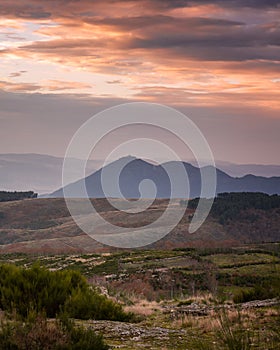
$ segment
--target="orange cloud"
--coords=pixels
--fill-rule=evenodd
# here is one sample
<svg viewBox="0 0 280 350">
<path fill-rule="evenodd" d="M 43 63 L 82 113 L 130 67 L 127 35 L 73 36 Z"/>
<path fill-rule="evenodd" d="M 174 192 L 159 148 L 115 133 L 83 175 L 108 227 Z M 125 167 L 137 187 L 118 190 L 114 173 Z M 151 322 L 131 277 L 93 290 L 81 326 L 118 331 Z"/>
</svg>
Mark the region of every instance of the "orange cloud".
<svg viewBox="0 0 280 350">
<path fill-rule="evenodd" d="M 19 92 L 31 92 L 38 91 L 40 88 L 40 86 L 35 84 L 25 83 L 15 83 L 4 81 L 0 81 L 0 89 L 2 89 L 6 91 Z"/>
<path fill-rule="evenodd" d="M 275 17 L 280 10 L 277 6 L 277 1 L 213 1 L 210 6 L 207 1 L 161 0 L 150 0 L 96 1 L 82 0 L 78 2 L 57 0 L 51 1 L 19 1 L 11 0 L 4 6 L 0 6 L 0 14 L 12 25 L 13 19 L 38 24 L 33 33 L 41 36 L 40 40 L 30 38 L 26 43 L 20 43 L 15 47 L 3 49 L 0 53 L 6 59 L 30 60 L 54 64 L 60 67 L 73 67 L 78 70 L 104 75 L 104 81 L 124 86 L 134 98 L 185 105 L 230 105 L 239 101 L 245 105 L 256 105 L 267 108 L 278 108 L 279 94 L 278 85 L 272 81 L 279 77 L 280 55 L 280 27 Z M 52 80 L 41 84 L 21 84 L 9 83 L 4 87 L 12 91 L 50 91 L 75 90 L 91 88 L 90 84 Z M 249 11 L 252 15 L 249 21 L 245 11 Z"/>
<path fill-rule="evenodd" d="M 91 89 L 92 85 L 87 84 L 78 82 L 62 81 L 53 80 L 49 80 L 41 84 L 22 83 L 18 83 L 7 81 L 0 81 L 0 89 L 2 89 L 6 91 L 17 92 L 43 92 L 41 91 L 55 92 L 69 90 Z"/>
</svg>

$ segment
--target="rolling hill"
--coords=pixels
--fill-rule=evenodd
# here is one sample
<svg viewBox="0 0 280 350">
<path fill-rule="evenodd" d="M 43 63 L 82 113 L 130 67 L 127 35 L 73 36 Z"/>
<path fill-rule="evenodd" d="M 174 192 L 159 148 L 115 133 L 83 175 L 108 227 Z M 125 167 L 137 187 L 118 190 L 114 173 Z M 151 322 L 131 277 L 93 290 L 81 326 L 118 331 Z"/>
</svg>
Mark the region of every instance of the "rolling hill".
<svg viewBox="0 0 280 350">
<path fill-rule="evenodd" d="M 185 214 L 180 223 L 164 238 L 148 247 L 159 249 L 167 249 L 187 247 L 224 247 L 237 245 L 245 243 L 280 242 L 280 213 L 279 196 L 268 196 L 256 193 L 256 202 L 250 194 L 251 199 L 248 201 L 248 195 L 236 194 L 239 199 L 234 201 L 239 205 L 231 206 L 232 197 L 221 197 L 214 206 L 214 210 L 198 231 L 193 234 L 188 233 L 190 218 L 194 212 L 194 208 L 186 208 Z M 65 253 L 76 252 L 80 253 L 91 252 L 108 252 L 116 249 L 101 244 L 92 239 L 81 231 L 71 217 L 63 199 L 29 199 L 20 201 L 0 203 L 0 253 L 16 252 L 43 253 Z M 164 211 L 168 203 L 168 199 L 156 199 L 148 209 L 140 213 L 132 214 L 121 212 L 110 205 L 107 200 L 102 198 L 92 200 L 94 207 L 106 220 L 121 227 L 130 227 L 133 232 L 133 227 L 142 227 L 156 220 Z M 174 213 L 182 205 L 179 199 L 173 206 Z M 227 210 L 226 222 L 221 220 L 221 213 Z M 259 202 L 265 203 L 265 207 L 255 204 Z M 269 203 L 274 203 L 268 211 Z M 233 206 L 233 211 L 229 210 Z"/>
</svg>

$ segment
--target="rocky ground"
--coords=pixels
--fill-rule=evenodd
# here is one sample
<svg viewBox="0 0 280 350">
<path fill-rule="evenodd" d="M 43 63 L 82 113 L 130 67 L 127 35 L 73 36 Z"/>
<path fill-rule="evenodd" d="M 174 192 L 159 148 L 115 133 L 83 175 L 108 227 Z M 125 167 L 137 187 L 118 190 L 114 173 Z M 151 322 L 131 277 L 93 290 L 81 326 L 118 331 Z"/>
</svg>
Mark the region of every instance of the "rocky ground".
<svg viewBox="0 0 280 350">
<path fill-rule="evenodd" d="M 215 341 L 215 330 L 213 334 L 215 319 L 215 314 L 223 308 L 228 311 L 236 312 L 238 310 L 251 317 L 255 318 L 259 309 L 263 313 L 267 312 L 270 313 L 273 307 L 280 305 L 280 299 L 268 299 L 266 300 L 249 302 L 236 305 L 222 305 L 208 306 L 197 303 L 193 303 L 187 306 L 164 306 L 155 313 L 139 323 L 132 323 L 108 321 L 98 321 L 94 320 L 84 321 L 77 321 L 78 323 L 95 330 L 97 333 L 102 333 L 106 341 L 112 349 L 133 350 L 141 349 L 160 350 L 178 349 L 179 350 L 194 350 L 193 346 L 199 339 L 199 335 L 204 333 L 206 329 L 213 338 L 213 345 Z"/>
<path fill-rule="evenodd" d="M 182 329 L 180 330 L 171 329 L 160 327 L 149 327 L 130 323 L 107 321 L 88 321 L 87 326 L 103 334 L 106 341 L 111 345 L 113 349 L 155 349 L 183 349 L 186 337 L 187 337 L 187 331 Z"/>
</svg>

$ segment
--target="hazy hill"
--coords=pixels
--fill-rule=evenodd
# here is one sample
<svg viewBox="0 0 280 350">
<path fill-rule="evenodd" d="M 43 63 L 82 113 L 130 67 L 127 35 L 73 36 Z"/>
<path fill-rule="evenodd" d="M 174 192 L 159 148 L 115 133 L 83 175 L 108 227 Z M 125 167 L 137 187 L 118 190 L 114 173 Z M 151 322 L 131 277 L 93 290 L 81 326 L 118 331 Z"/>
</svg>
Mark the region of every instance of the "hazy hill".
<svg viewBox="0 0 280 350">
<path fill-rule="evenodd" d="M 62 185 L 61 179 L 63 160 L 62 158 L 39 154 L 0 154 L 0 184 L 1 186 L 0 190 L 12 191 L 16 190 L 21 191 L 33 190 L 34 192 L 42 194 L 51 192 L 58 188 Z M 98 169 L 98 164 L 93 161 L 89 161 L 88 166 L 88 174 Z M 76 160 L 78 166 L 80 161 Z M 75 169 L 73 169 L 74 174 L 75 176 Z"/>
<path fill-rule="evenodd" d="M 111 174 L 115 174 L 118 169 L 123 169 L 120 174 L 119 183 L 120 188 L 123 194 L 127 198 L 140 198 L 139 186 L 140 182 L 145 179 L 149 179 L 155 183 L 157 189 L 156 198 L 170 198 L 171 188 L 169 178 L 165 170 L 162 165 L 155 165 L 142 160 L 131 157 L 130 162 L 123 167 L 128 158 L 122 158 L 106 166 L 106 170 Z M 239 178 L 233 178 L 217 168 L 217 193 L 228 192 L 263 192 L 269 194 L 280 194 L 280 177 L 274 177 L 268 178 L 251 175 L 247 175 Z M 101 198 L 105 197 L 101 184 L 101 176 L 102 168 L 85 179 L 88 196 L 92 198 Z M 190 198 L 199 196 L 201 191 L 201 182 L 200 169 L 188 163 L 183 163 L 188 174 L 190 185 Z M 83 197 L 82 192 L 83 180 L 80 180 L 67 186 L 66 187 L 68 197 Z M 174 173 L 179 171 L 177 162 L 169 162 L 163 164 Z M 119 197 L 119 194 L 113 186 L 107 192 L 107 197 Z M 63 190 L 62 188 L 54 192 L 49 197 L 63 197 Z M 146 191 L 143 197 L 154 197 L 152 189 Z M 179 191 L 173 194 L 173 198 L 181 198 L 185 196 Z"/>
<path fill-rule="evenodd" d="M 236 164 L 228 162 L 222 161 L 216 161 L 216 166 L 221 170 L 225 172 L 229 175 L 233 177 L 241 177 L 247 174 L 251 174 L 256 176 L 271 177 L 279 177 L 280 175 L 280 165 L 276 165 L 248 164 Z"/>
</svg>

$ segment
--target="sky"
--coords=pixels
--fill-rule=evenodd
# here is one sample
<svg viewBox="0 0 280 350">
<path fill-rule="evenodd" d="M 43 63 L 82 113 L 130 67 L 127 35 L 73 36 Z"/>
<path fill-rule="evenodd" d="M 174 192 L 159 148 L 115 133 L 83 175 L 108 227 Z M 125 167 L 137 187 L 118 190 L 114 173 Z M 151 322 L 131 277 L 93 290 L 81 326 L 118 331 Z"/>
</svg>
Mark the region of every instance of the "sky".
<svg viewBox="0 0 280 350">
<path fill-rule="evenodd" d="M 160 103 L 177 109 L 192 119 L 204 134 L 213 152 L 215 159 L 239 163 L 280 164 L 279 155 L 280 136 L 280 0 L 200 0 L 194 1 L 172 0 L 0 0 L 0 153 L 39 153 L 63 156 L 74 133 L 85 121 L 97 112 L 122 103 L 138 101 Z M 150 132 L 144 128 L 141 132 L 145 135 Z M 123 130 L 120 137 L 125 133 L 134 132 Z"/>
</svg>

